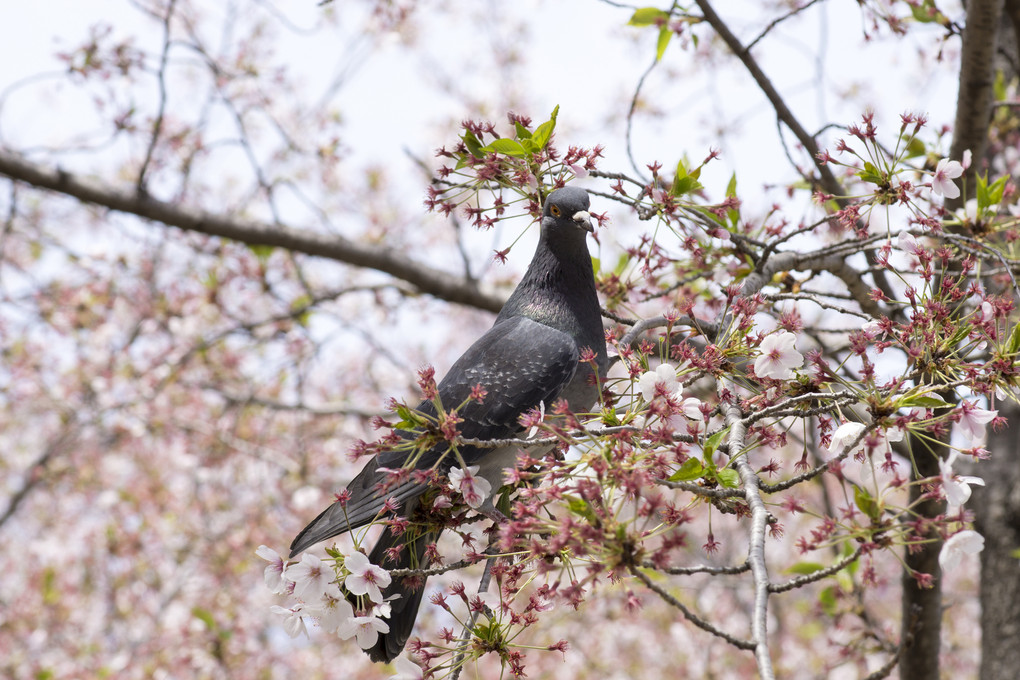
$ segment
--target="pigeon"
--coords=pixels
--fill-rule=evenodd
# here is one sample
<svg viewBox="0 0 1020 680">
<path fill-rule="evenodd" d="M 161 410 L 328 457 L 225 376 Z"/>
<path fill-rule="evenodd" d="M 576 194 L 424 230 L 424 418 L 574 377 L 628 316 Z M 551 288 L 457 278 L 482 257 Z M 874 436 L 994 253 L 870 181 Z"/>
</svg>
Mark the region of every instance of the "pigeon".
<svg viewBox="0 0 1020 680">
<path fill-rule="evenodd" d="M 551 191 L 544 204 L 540 240 L 527 272 L 498 314 L 493 326 L 463 353 L 436 388 L 444 410 L 459 409 L 458 433 L 465 439 L 492 440 L 521 435 L 520 416 L 536 408 L 543 409 L 562 398 L 574 413 L 590 412 L 600 396 L 599 375 L 604 377 L 608 364 L 605 336 L 586 237 L 592 230 L 587 191 L 573 186 Z M 422 475 L 403 475 L 396 484 L 388 471 L 410 466 L 417 470 L 437 469 L 444 475 L 454 466 L 479 466 L 477 475 L 489 482 L 493 493 L 503 485 L 503 470 L 514 467 L 520 447 L 490 448 L 459 444 L 456 455 L 447 455 L 451 448 L 444 442 L 423 453 L 402 447 L 377 454 L 347 486 L 345 503 L 333 503 L 296 536 L 291 546 L 290 558 L 314 544 L 389 516 L 412 518 L 430 484 L 422 483 Z M 388 632 L 380 634 L 375 646 L 365 650 L 373 661 L 389 662 L 399 655 L 410 636 L 424 590 L 424 580 L 420 576 L 394 580 L 383 592 L 391 607 Z M 438 539 L 438 530 L 396 532 L 387 526 L 369 555 L 370 562 L 388 569 L 427 568 L 426 548 Z M 428 399 L 418 406 L 418 411 L 431 419 L 437 415 L 436 405 Z M 480 384 L 486 394 L 480 401 L 471 399 Z M 482 506 L 498 517 L 490 496 Z M 594 353 L 595 361 L 580 361 L 586 349 Z"/>
</svg>

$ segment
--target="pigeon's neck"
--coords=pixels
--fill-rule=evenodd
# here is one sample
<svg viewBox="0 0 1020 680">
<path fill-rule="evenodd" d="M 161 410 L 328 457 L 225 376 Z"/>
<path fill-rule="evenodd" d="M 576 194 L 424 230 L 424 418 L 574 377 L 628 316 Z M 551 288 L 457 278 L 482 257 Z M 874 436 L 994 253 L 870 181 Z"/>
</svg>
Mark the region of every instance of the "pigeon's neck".
<svg viewBox="0 0 1020 680">
<path fill-rule="evenodd" d="M 597 348 L 604 345 L 601 317 L 590 256 L 583 239 L 550 239 L 544 236 L 524 277 L 500 312 L 496 322 L 518 316 L 523 316 L 568 333 L 582 346 Z"/>
</svg>

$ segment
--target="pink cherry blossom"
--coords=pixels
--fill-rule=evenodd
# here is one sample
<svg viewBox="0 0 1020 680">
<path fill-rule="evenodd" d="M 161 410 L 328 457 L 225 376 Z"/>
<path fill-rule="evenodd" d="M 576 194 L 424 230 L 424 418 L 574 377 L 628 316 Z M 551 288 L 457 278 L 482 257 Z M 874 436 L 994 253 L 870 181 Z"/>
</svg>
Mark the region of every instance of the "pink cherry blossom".
<svg viewBox="0 0 1020 680">
<path fill-rule="evenodd" d="M 701 410 L 702 402 L 698 399 L 694 397 L 685 398 L 680 406 L 684 414 L 688 419 L 696 421 L 704 421 L 704 416 Z"/>
<path fill-rule="evenodd" d="M 343 595 L 336 584 L 331 584 L 317 605 L 308 607 L 309 612 L 315 614 L 318 618 L 319 626 L 328 633 L 334 633 L 344 624 L 355 617 L 353 606 Z"/>
<path fill-rule="evenodd" d="M 865 429 L 865 424 L 858 422 L 845 422 L 838 427 L 833 434 L 831 443 L 829 449 L 831 453 L 839 453 L 855 441 Z"/>
</svg>

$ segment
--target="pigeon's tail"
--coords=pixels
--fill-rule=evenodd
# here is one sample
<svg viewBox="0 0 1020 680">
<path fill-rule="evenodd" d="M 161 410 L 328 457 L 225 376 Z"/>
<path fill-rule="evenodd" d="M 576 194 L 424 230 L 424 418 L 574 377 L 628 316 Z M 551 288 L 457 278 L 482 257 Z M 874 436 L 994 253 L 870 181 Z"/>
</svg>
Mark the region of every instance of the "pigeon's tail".
<svg viewBox="0 0 1020 680">
<path fill-rule="evenodd" d="M 378 470 L 378 459 L 372 459 L 347 487 L 348 497 L 344 503 L 335 502 L 324 510 L 297 535 L 291 545 L 289 558 L 293 558 L 299 553 L 314 544 L 360 527 L 377 520 L 387 513 L 387 500 L 394 507 L 401 507 L 424 491 L 424 487 L 409 480 L 391 488 L 384 486 L 388 475 Z"/>
<path fill-rule="evenodd" d="M 426 577 L 421 575 L 394 578 L 389 587 L 383 591 L 384 598 L 389 601 L 391 612 L 388 620 L 389 632 L 380 635 L 375 645 L 365 650 L 373 662 L 390 662 L 400 654 L 412 632 L 425 588 Z M 439 538 L 439 531 L 425 533 L 415 537 L 404 535 L 394 536 L 387 527 L 369 554 L 370 561 L 389 570 L 400 569 L 420 569 L 428 567 L 425 556 L 427 546 Z M 393 595 L 400 595 L 391 600 Z"/>
</svg>

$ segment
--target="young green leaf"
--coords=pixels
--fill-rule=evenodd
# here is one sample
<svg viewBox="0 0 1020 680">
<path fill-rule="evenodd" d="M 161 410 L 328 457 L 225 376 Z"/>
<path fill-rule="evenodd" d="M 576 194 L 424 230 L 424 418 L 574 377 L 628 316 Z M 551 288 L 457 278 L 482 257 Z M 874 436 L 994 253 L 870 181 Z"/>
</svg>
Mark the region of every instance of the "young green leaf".
<svg viewBox="0 0 1020 680">
<path fill-rule="evenodd" d="M 482 158 L 484 154 L 481 143 L 471 130 L 466 130 L 462 138 L 463 141 L 469 153 L 476 158 Z"/>
<path fill-rule="evenodd" d="M 660 30 L 657 42 L 656 61 L 661 61 L 663 55 L 672 37 L 673 32 L 667 25 L 663 25 Z"/>
<path fill-rule="evenodd" d="M 559 106 L 557 105 L 552 112 L 549 120 L 539 125 L 530 139 L 537 145 L 540 150 L 546 146 L 554 131 L 558 114 Z"/>
<path fill-rule="evenodd" d="M 640 27 L 654 25 L 668 20 L 669 14 L 661 9 L 653 7 L 646 7 L 635 10 L 627 25 Z"/>
<path fill-rule="evenodd" d="M 528 155 L 525 149 L 519 141 L 507 138 L 501 138 L 495 140 L 487 146 L 482 148 L 482 151 L 488 153 L 496 153 L 509 156 L 522 158 Z"/>
<path fill-rule="evenodd" d="M 689 458 L 683 463 L 678 470 L 669 477 L 668 481 L 674 482 L 685 481 L 691 481 L 702 477 L 704 473 L 704 467 L 699 459 L 693 458 Z"/>
</svg>

